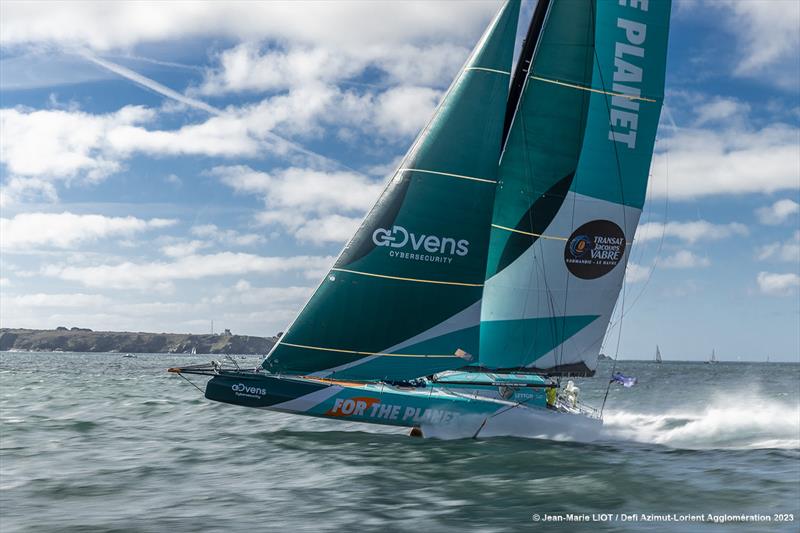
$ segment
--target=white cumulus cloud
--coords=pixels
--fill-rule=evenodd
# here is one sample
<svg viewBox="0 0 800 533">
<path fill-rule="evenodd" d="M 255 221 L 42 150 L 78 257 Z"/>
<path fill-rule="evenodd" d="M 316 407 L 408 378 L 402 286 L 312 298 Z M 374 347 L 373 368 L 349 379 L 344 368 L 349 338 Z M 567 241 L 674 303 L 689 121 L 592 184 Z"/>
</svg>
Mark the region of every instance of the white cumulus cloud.
<svg viewBox="0 0 800 533">
<path fill-rule="evenodd" d="M 710 266 L 710 260 L 706 257 L 700 256 L 688 250 L 681 250 L 672 255 L 665 257 L 660 263 L 664 268 L 684 269 L 702 267 Z"/>
<path fill-rule="evenodd" d="M 795 263 L 800 265 L 800 230 L 794 233 L 792 238 L 784 241 L 773 242 L 763 246 L 757 250 L 757 259 L 762 261 L 769 260 L 775 260 Z"/>
<path fill-rule="evenodd" d="M 650 222 L 639 225 L 634 239 L 638 242 L 660 239 L 663 233 L 665 238 L 676 238 L 688 243 L 693 244 L 700 241 L 717 240 L 728 238 L 734 236 L 744 236 L 749 233 L 747 227 L 740 223 L 716 224 L 702 220 L 683 222 L 669 222 L 665 224 L 658 222 Z"/>
<path fill-rule="evenodd" d="M 385 185 L 361 174 L 350 172 L 326 172 L 310 169 L 293 167 L 268 173 L 255 170 L 246 166 L 225 166 L 212 169 L 210 173 L 238 192 L 257 195 L 263 199 L 266 209 L 256 217 L 261 224 L 282 226 L 300 240 L 317 243 L 332 242 L 342 242 L 351 236 L 365 212 L 376 200 Z"/>
<path fill-rule="evenodd" d="M 778 225 L 786 221 L 791 217 L 800 213 L 800 203 L 790 199 L 780 199 L 771 205 L 760 208 L 756 210 L 756 216 L 762 224 L 769 225 Z"/>
<path fill-rule="evenodd" d="M 795 273 L 772 273 L 763 271 L 758 273 L 756 281 L 760 291 L 765 294 L 782 296 L 792 294 L 794 290 L 800 286 L 800 276 Z"/>
<path fill-rule="evenodd" d="M 177 221 L 173 219 L 154 218 L 147 220 L 131 216 L 121 217 L 114 217 L 92 214 L 76 214 L 68 212 L 60 213 L 20 213 L 11 218 L 0 218 L 0 244 L 3 249 L 23 249 L 39 246 L 46 246 L 58 248 L 69 248 L 85 243 L 113 237 L 128 237 L 147 230 L 164 228 L 174 225 Z"/>
<path fill-rule="evenodd" d="M 223 252 L 214 254 L 183 256 L 169 262 L 136 262 L 126 261 L 114 264 L 106 264 L 82 266 L 60 265 L 48 265 L 41 270 L 44 275 L 67 281 L 80 283 L 88 287 L 119 289 L 149 289 L 166 290 L 172 288 L 172 282 L 182 280 L 195 280 L 217 276 L 252 274 L 271 274 L 291 272 L 300 272 L 311 278 L 317 277 L 332 264 L 334 258 L 315 256 L 262 256 L 244 253 Z"/>
</svg>

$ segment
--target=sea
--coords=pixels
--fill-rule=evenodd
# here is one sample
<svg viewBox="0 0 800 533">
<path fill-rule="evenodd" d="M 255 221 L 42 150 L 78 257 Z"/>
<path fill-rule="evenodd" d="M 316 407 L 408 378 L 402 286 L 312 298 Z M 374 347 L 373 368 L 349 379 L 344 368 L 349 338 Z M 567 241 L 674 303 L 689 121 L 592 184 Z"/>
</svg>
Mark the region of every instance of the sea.
<svg viewBox="0 0 800 533">
<path fill-rule="evenodd" d="M 208 361 L 210 356 L 150 354 L 27 353 L 2 352 L 0 360 L 0 532 L 110 532 L 411 531 L 415 532 L 464 531 L 800 531 L 800 365 L 777 363 L 715 363 L 618 361 L 616 369 L 639 380 L 633 388 L 612 385 L 604 411 L 604 428 L 598 439 L 590 442 L 526 438 L 525 427 L 515 436 L 469 439 L 410 438 L 406 430 L 267 412 L 211 402 L 189 383 L 165 369 Z M 601 405 L 612 363 L 603 361 L 595 378 L 575 380 L 586 403 Z M 255 366 L 257 358 L 237 359 L 242 366 Z"/>
</svg>

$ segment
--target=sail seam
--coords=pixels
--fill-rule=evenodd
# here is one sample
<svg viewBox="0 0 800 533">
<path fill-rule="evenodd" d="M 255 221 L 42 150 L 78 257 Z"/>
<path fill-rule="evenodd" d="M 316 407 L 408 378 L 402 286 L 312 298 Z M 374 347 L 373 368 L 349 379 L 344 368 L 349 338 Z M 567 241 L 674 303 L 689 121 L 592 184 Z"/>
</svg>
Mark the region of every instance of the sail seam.
<svg viewBox="0 0 800 533">
<path fill-rule="evenodd" d="M 536 237 L 541 238 L 555 240 L 566 241 L 569 239 L 565 237 L 560 237 L 541 234 L 519 230 L 516 229 L 494 224 L 490 225 L 495 228 L 504 230 L 515 233 Z M 627 242 L 626 240 L 626 245 L 629 246 L 633 244 L 632 242 Z"/>
<path fill-rule="evenodd" d="M 371 356 L 400 357 L 433 358 L 457 358 L 457 355 L 413 354 L 396 354 L 376 352 L 370 352 L 341 349 L 322 347 L 296 344 L 284 342 L 282 344 L 286 346 L 304 349 L 316 350 L 343 353 L 347 353 L 356 355 Z"/>
<path fill-rule="evenodd" d="M 482 287 L 484 284 L 479 284 L 460 282 L 443 281 L 419 279 L 371 273 L 339 268 L 332 268 L 331 270 L 373 277 L 423 283 L 448 285 L 472 287 Z"/>
<path fill-rule="evenodd" d="M 524 231 L 495 224 L 490 225 L 495 228 L 504 230 L 515 233 L 531 236 L 547 239 L 558 240 L 563 241 L 567 241 L 568 239 L 564 237 L 549 236 L 547 235 Z"/>
<path fill-rule="evenodd" d="M 428 170 L 412 168 L 401 168 L 397 170 L 400 172 L 405 171 L 426 173 L 445 176 L 487 183 L 493 184 L 497 184 L 497 181 L 483 178 L 473 177 L 464 175 Z"/>
<path fill-rule="evenodd" d="M 511 73 L 509 72 L 496 69 L 489 68 L 483 67 L 469 67 L 464 70 L 476 70 L 489 72 L 501 74 L 510 76 Z"/>
<path fill-rule="evenodd" d="M 636 96 L 593 88 L 552 79 L 531 75 L 530 78 L 535 80 L 558 85 L 581 90 L 618 97 L 620 97 L 631 100 L 635 100 L 656 103 L 657 100 L 640 96 Z"/>
</svg>

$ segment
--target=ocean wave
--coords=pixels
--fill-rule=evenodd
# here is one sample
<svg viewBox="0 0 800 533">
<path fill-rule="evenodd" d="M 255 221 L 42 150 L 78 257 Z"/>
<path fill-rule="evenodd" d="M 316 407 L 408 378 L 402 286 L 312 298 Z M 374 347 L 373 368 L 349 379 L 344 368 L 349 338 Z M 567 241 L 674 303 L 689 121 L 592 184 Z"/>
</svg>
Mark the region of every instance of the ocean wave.
<svg viewBox="0 0 800 533">
<path fill-rule="evenodd" d="M 604 433 L 611 439 L 666 445 L 671 447 L 694 449 L 720 448 L 759 449 L 775 448 L 784 449 L 800 449 L 800 405 L 760 398 L 747 394 L 741 394 L 734 397 L 720 397 L 695 412 L 685 409 L 668 411 L 661 413 L 641 413 L 626 411 L 606 411 L 604 418 Z"/>
</svg>

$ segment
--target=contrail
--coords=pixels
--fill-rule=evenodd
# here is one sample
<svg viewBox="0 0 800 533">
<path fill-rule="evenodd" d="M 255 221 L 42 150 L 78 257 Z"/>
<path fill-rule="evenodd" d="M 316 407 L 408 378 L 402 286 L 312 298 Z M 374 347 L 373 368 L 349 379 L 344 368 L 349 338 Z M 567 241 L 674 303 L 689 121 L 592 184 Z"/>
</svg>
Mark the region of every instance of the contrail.
<svg viewBox="0 0 800 533">
<path fill-rule="evenodd" d="M 92 63 L 155 92 L 194 108 L 199 109 L 216 116 L 225 116 L 229 113 L 197 99 L 186 96 L 152 79 L 142 75 L 126 67 L 99 57 L 86 50 L 82 50 L 77 53 Z M 266 136 L 277 145 L 282 148 L 289 149 L 307 156 L 319 162 L 329 166 L 338 167 L 360 174 L 361 173 L 339 162 L 305 148 L 272 132 L 266 132 Z"/>
<path fill-rule="evenodd" d="M 91 62 L 151 90 L 189 106 L 202 110 L 214 115 L 224 115 L 223 111 L 197 99 L 188 97 L 136 72 L 121 65 L 103 59 L 94 55 L 87 51 L 81 51 L 80 55 Z"/>
</svg>

